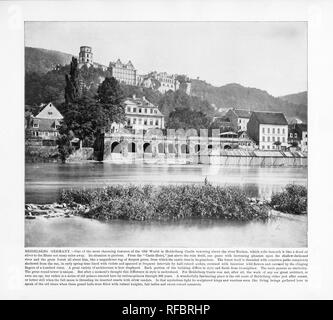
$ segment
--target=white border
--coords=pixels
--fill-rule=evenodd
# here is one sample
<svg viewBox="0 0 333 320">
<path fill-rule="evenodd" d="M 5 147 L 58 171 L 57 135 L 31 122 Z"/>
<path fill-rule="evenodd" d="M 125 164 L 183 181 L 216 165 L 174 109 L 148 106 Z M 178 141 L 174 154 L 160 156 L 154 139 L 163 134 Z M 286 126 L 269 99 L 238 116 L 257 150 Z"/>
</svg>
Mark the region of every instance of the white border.
<svg viewBox="0 0 333 320">
<path fill-rule="evenodd" d="M 44 1 L 0 2 L 0 32 L 1 46 L 0 50 L 1 72 L 0 80 L 2 121 L 0 126 L 1 140 L 1 187 L 0 194 L 2 218 L 0 224 L 0 297 L 30 299 L 34 298 L 130 299 L 140 298 L 161 299 L 275 299 L 302 299 L 332 298 L 333 277 L 331 272 L 333 257 L 332 243 L 333 211 L 327 200 L 331 195 L 330 181 L 331 173 L 329 169 L 333 151 L 330 145 L 332 126 L 331 72 L 333 52 L 332 39 L 333 22 L 332 15 L 333 3 L 328 1 L 258 1 L 111 1 L 107 2 L 73 1 Z M 308 21 L 309 41 L 308 53 L 309 61 L 308 75 L 309 99 L 309 141 L 310 147 L 309 170 L 309 249 L 311 266 L 310 271 L 310 282 L 306 285 L 242 285 L 204 286 L 197 289 L 180 287 L 150 288 L 63 288 L 25 288 L 23 284 L 24 250 L 24 221 L 23 217 L 24 199 L 24 125 L 22 116 L 24 101 L 23 89 L 24 83 L 24 28 L 23 23 L 25 21 L 50 21 L 54 20 L 85 21 L 207 21 Z"/>
</svg>

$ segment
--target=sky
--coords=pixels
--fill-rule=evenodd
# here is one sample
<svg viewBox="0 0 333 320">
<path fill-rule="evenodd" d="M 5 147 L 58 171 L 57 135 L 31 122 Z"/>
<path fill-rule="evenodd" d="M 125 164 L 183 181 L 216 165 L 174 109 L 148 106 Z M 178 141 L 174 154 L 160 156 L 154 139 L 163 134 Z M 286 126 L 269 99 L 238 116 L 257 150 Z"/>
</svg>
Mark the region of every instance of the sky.
<svg viewBox="0 0 333 320">
<path fill-rule="evenodd" d="M 160 72 L 165 71 L 169 73 L 186 74 L 192 78 L 199 78 L 215 86 L 220 86 L 230 83 L 238 83 L 247 87 L 253 87 L 264 90 L 275 96 L 279 96 L 307 90 L 307 22 L 25 22 L 25 45 L 28 46 L 56 50 L 67 53 L 78 55 L 80 46 L 85 45 L 92 47 L 95 62 L 108 65 L 110 61 L 115 61 L 119 58 L 124 62 L 131 60 L 140 75 L 156 70 Z"/>
</svg>

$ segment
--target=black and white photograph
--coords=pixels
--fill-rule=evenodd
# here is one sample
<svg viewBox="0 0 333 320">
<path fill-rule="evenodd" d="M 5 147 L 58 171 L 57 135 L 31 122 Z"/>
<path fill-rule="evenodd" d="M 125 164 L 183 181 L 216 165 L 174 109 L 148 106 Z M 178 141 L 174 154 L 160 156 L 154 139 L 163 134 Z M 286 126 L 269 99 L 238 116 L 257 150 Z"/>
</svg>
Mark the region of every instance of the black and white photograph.
<svg viewBox="0 0 333 320">
<path fill-rule="evenodd" d="M 46 21 L 25 21 L 24 26 L 24 165 L 25 185 L 24 247 L 116 247 L 175 248 L 308 248 L 308 154 L 314 151 L 308 144 L 308 21 Z"/>
</svg>

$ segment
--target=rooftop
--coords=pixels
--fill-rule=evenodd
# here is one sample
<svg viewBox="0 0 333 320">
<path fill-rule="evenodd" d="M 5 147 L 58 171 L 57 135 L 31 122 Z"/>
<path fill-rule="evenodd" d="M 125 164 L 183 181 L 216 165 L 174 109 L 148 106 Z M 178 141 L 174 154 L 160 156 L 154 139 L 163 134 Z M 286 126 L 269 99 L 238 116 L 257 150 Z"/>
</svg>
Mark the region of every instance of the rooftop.
<svg viewBox="0 0 333 320">
<path fill-rule="evenodd" d="M 235 109 L 232 109 L 237 116 L 241 118 L 247 118 L 249 119 L 251 115 L 252 112 L 248 110 L 243 109 L 239 109 L 233 108 Z"/>
<path fill-rule="evenodd" d="M 253 112 L 253 116 L 255 116 L 261 125 L 262 124 L 282 125 L 288 125 L 288 123 L 283 113 L 267 112 Z"/>
</svg>

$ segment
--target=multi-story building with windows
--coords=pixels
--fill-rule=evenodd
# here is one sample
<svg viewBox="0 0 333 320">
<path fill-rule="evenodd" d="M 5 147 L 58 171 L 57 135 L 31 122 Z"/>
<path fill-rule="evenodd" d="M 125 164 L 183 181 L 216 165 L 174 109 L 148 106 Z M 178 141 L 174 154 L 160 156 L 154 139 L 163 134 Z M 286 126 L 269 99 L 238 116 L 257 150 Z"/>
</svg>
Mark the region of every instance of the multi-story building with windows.
<svg viewBox="0 0 333 320">
<path fill-rule="evenodd" d="M 32 136 L 37 137 L 48 140 L 56 140 L 59 134 L 58 130 L 61 124 L 63 117 L 54 105 L 50 101 L 50 103 L 41 105 L 42 109 L 35 117 L 31 115 L 30 126 L 29 130 Z"/>
<path fill-rule="evenodd" d="M 137 98 L 136 96 L 131 97 L 133 98 L 129 98 L 124 101 L 124 104 L 126 116 L 126 123 L 125 127 L 129 129 L 139 130 L 158 129 L 164 129 L 165 127 L 164 116 L 159 110 L 157 106 L 148 101 L 145 97 L 141 98 Z M 117 124 L 113 123 L 111 127 L 111 131 L 117 131 L 125 125 L 121 124 Z"/>
<path fill-rule="evenodd" d="M 302 151 L 307 152 L 308 148 L 308 139 L 307 124 L 299 123 L 293 123 L 288 126 L 288 142 L 293 146 L 298 147 Z"/>
<path fill-rule="evenodd" d="M 252 112 L 251 116 L 247 124 L 247 135 L 254 140 L 261 150 L 274 150 L 288 147 L 288 123 L 283 113 L 265 112 Z"/>
<path fill-rule="evenodd" d="M 119 58 L 116 62 L 110 62 L 109 66 L 109 70 L 112 76 L 116 79 L 121 83 L 124 83 L 128 85 L 133 85 L 133 86 L 137 85 L 137 71 L 134 67 L 131 61 L 127 61 L 129 62 L 126 64 L 124 62 L 123 64 Z"/>
<path fill-rule="evenodd" d="M 229 109 L 225 115 L 226 119 L 227 117 L 231 123 L 234 130 L 237 131 L 246 131 L 247 129 L 247 124 L 250 118 L 251 114 L 252 113 L 248 110 L 234 108 L 230 109 Z"/>
<path fill-rule="evenodd" d="M 167 74 L 166 72 L 155 73 L 155 79 L 159 81 L 160 85 L 158 88 L 159 91 L 164 94 L 166 92 L 170 90 L 173 91 L 175 91 L 179 89 L 179 82 L 180 81 L 176 80 L 176 76 L 174 75 Z"/>
</svg>

